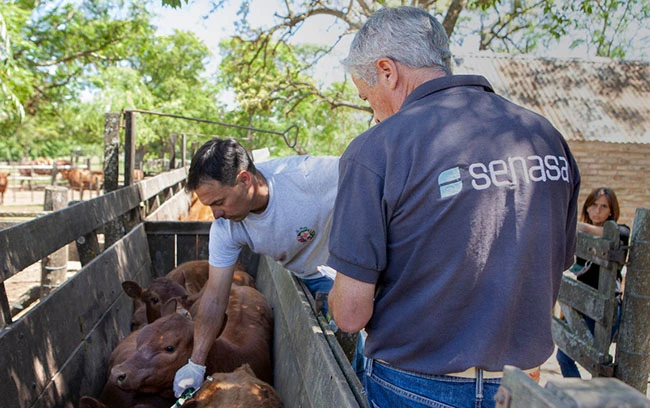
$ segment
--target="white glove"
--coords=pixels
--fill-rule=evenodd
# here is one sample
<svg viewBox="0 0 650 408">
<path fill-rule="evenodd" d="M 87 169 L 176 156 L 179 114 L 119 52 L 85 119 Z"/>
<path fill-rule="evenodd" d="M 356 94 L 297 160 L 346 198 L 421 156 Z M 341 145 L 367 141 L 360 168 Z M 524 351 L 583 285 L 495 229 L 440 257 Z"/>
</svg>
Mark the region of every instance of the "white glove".
<svg viewBox="0 0 650 408">
<path fill-rule="evenodd" d="M 206 369 L 206 367 L 195 363 L 188 359 L 188 364 L 182 367 L 176 372 L 173 387 L 175 398 L 179 398 L 183 391 L 188 388 L 192 388 L 197 391 L 203 383 Z"/>
</svg>

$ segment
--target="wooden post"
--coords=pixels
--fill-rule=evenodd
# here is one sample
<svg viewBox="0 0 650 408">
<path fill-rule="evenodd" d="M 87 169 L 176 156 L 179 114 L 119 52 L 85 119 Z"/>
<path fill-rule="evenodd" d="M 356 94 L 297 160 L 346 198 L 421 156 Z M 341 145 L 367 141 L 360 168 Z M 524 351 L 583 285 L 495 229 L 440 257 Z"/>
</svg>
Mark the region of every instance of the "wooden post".
<svg viewBox="0 0 650 408">
<path fill-rule="evenodd" d="M 631 246 L 626 276 L 622 310 L 621 322 L 616 350 L 616 362 L 617 364 L 614 376 L 646 395 L 650 363 L 650 313 L 650 209 L 640 208 L 636 211 L 631 239 Z"/>
<path fill-rule="evenodd" d="M 56 178 L 58 171 L 57 160 L 54 160 L 52 164 L 53 168 L 52 167 L 51 181 L 51 185 L 55 185 L 56 183 Z"/>
<path fill-rule="evenodd" d="M 133 184 L 133 171 L 135 167 L 135 145 L 136 133 L 135 112 L 131 111 L 125 111 L 125 154 L 124 185 L 128 186 Z"/>
<path fill-rule="evenodd" d="M 64 246 L 41 260 L 41 284 L 40 297 L 44 298 L 55 288 L 61 284 L 66 280 L 68 257 L 68 253 L 67 246 Z M 55 211 L 66 207 L 68 202 L 68 189 L 64 187 L 54 186 L 46 186 L 44 198 L 44 211 Z"/>
<path fill-rule="evenodd" d="M 185 167 L 186 165 L 187 145 L 186 147 L 187 142 L 187 138 L 186 134 L 182 133 L 181 156 L 181 167 Z"/>
<path fill-rule="evenodd" d="M 171 134 L 170 137 L 170 149 L 169 170 L 176 168 L 176 163 L 175 165 L 176 157 L 176 148 L 177 138 L 178 134 Z"/>
<path fill-rule="evenodd" d="M 105 118 L 104 143 L 104 192 L 107 193 L 117 190 L 119 183 L 119 135 L 120 113 L 106 113 Z M 104 229 L 104 236 L 106 248 L 120 239 L 123 235 L 123 227 L 120 219 L 106 222 Z"/>
</svg>

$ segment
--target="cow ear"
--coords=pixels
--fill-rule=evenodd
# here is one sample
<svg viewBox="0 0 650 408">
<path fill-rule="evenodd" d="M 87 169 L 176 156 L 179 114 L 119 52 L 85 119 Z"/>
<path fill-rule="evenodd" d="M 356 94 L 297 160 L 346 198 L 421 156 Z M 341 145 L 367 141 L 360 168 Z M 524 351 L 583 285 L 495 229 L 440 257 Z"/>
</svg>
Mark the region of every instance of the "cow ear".
<svg viewBox="0 0 650 408">
<path fill-rule="evenodd" d="M 195 400 L 188 400 L 181 406 L 184 408 L 193 408 L 198 407 L 198 402 Z"/>
<path fill-rule="evenodd" d="M 164 303 L 163 308 L 162 306 L 161 316 L 166 316 L 176 312 L 177 304 L 177 300 L 176 298 L 172 298 L 170 299 Z"/>
<path fill-rule="evenodd" d="M 126 281 L 122 282 L 122 287 L 125 293 L 130 297 L 134 299 L 140 299 L 143 290 L 137 282 L 133 281 Z"/>
</svg>

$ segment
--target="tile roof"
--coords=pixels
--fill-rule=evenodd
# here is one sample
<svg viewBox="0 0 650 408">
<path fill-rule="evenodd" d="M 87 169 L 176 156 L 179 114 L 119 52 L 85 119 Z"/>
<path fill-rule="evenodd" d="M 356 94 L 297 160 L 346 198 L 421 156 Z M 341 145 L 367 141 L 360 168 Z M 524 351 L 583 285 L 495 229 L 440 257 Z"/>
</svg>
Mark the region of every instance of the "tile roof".
<svg viewBox="0 0 650 408">
<path fill-rule="evenodd" d="M 454 74 L 470 73 L 484 75 L 492 84 L 496 93 L 545 116 L 557 127 L 567 140 L 650 144 L 650 63 L 637 61 L 622 61 L 603 58 L 588 59 L 535 57 L 530 55 L 499 54 L 490 52 L 454 55 Z"/>
</svg>

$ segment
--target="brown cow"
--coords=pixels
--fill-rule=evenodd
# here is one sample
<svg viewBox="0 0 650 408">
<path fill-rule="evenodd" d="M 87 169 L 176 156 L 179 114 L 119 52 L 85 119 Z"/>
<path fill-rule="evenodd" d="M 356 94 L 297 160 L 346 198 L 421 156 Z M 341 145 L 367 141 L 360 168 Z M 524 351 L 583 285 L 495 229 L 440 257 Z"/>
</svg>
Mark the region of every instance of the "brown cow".
<svg viewBox="0 0 650 408">
<path fill-rule="evenodd" d="M 126 408 L 130 407 L 145 408 L 169 408 L 175 401 L 172 390 L 168 390 L 160 393 L 142 393 L 123 390 L 114 383 L 107 381 L 103 389 L 99 400 L 89 396 L 82 397 L 79 404 L 79 408 Z M 112 352 L 109 359 L 108 370 L 109 376 L 112 369 L 116 364 L 120 364 L 131 356 L 137 348 L 138 331 L 134 331 L 121 340 Z M 169 307 L 175 307 L 174 302 L 170 302 Z"/>
<path fill-rule="evenodd" d="M 197 301 L 202 295 L 201 291 L 208 278 L 209 265 L 207 260 L 199 260 L 184 262 L 171 271 L 164 277 L 154 279 L 146 289 L 141 287 L 136 281 L 123 281 L 122 286 L 126 294 L 134 300 L 134 311 L 132 319 L 132 330 L 142 327 L 145 323 L 150 323 L 162 316 L 162 307 L 169 299 L 176 298 L 180 306 L 177 311 L 181 313 L 189 312 L 190 316 L 194 316 L 198 307 Z M 233 278 L 233 285 L 255 287 L 254 279 L 246 272 L 241 264 L 237 262 Z"/>
<path fill-rule="evenodd" d="M 208 279 L 209 269 L 209 264 L 207 260 L 186 261 L 179 265 L 171 271 L 167 273 L 166 277 L 176 282 L 182 286 L 187 290 L 188 295 L 193 295 L 198 293 L 203 287 Z M 255 288 L 254 279 L 246 271 L 241 263 L 236 263 L 233 278 L 233 283 L 242 286 L 249 286 Z"/>
<path fill-rule="evenodd" d="M 0 204 L 4 204 L 4 194 L 7 188 L 8 184 L 8 178 L 9 174 L 7 173 L 2 172 L 1 174 L 0 172 Z"/>
<path fill-rule="evenodd" d="M 161 317 L 163 313 L 163 305 L 172 298 L 176 298 L 183 310 L 188 311 L 196 299 L 188 300 L 188 294 L 184 287 L 165 277 L 154 279 L 146 289 L 141 287 L 136 281 L 126 281 L 122 282 L 122 287 L 125 293 L 134 300 L 134 311 L 132 319 L 132 331 L 142 327 L 146 324 L 154 321 Z"/>
<path fill-rule="evenodd" d="M 99 189 L 103 186 L 104 178 L 103 171 L 93 171 L 83 168 L 74 168 L 64 174 L 65 178 L 68 180 L 69 185 L 72 190 L 76 190 L 80 192 L 80 200 L 83 200 L 83 194 L 85 190 L 94 191 L 99 195 Z"/>
<path fill-rule="evenodd" d="M 144 178 L 144 172 L 140 169 L 134 169 L 132 175 L 133 173 L 133 182 L 137 182 L 143 180 Z"/>
<path fill-rule="evenodd" d="M 200 202 L 196 193 L 192 193 L 192 196 L 189 210 L 187 215 L 178 217 L 180 221 L 214 221 L 214 216 L 212 210 L 209 206 L 206 206 Z"/>
<path fill-rule="evenodd" d="M 23 167 L 19 169 L 20 176 L 32 177 L 32 172 L 39 175 L 52 175 L 54 166 L 56 163 L 57 171 L 61 173 L 63 179 L 65 179 L 65 175 L 68 170 L 64 168 L 72 165 L 71 160 L 61 159 L 54 160 L 47 158 L 39 157 L 33 160 L 23 157 L 18 164 Z M 24 180 L 20 180 L 20 189 L 23 190 Z M 31 181 L 27 180 L 30 191 L 32 189 Z M 31 166 L 29 167 L 24 167 L 25 166 Z"/>
<path fill-rule="evenodd" d="M 245 407 L 268 408 L 279 408 L 283 407 L 280 397 L 271 385 L 255 377 L 254 373 L 248 364 L 244 364 L 231 373 L 213 373 L 203 384 L 191 399 L 187 400 L 181 407 L 186 408 L 208 408 L 212 407 L 227 408 L 241 408 Z"/>
<path fill-rule="evenodd" d="M 176 313 L 170 313 L 132 333 L 128 337 L 135 336 L 135 348 L 121 356 L 122 361 L 112 366 L 108 382 L 128 392 L 139 393 L 158 393 L 172 389 L 174 376 L 177 370 L 187 363 L 192 351 L 194 332 L 194 322 Z M 257 290 L 249 287 L 233 285 L 231 289 L 226 322 L 222 332 L 214 341 L 206 359 L 206 372 L 230 372 L 245 363 L 249 363 L 257 377 L 272 384 L 271 350 L 273 327 L 273 318 L 271 310 L 264 296 Z M 174 311 L 176 301 L 171 299 Z M 165 309 L 168 313 L 171 308 L 166 305 Z"/>
</svg>

